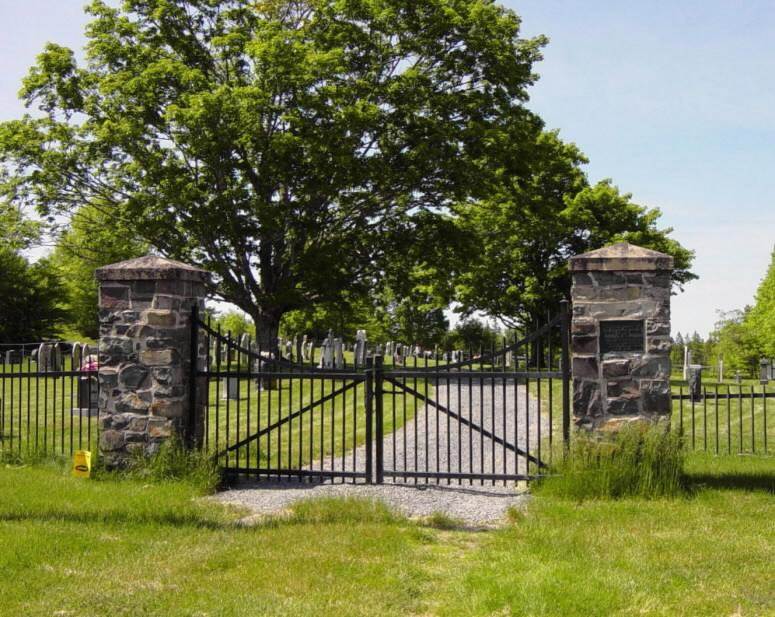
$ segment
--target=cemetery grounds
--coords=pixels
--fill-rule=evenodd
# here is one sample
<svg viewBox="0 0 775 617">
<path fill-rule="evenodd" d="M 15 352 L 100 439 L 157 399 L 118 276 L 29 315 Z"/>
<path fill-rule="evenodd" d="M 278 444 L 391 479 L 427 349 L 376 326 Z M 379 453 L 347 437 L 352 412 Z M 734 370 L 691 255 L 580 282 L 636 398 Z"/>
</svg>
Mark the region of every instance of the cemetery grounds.
<svg viewBox="0 0 775 617">
<path fill-rule="evenodd" d="M 484 530 L 467 528 L 441 514 L 409 521 L 376 502 L 356 499 L 327 499 L 298 502 L 286 512 L 247 526 L 240 523 L 246 512 L 199 499 L 209 488 L 195 482 L 121 478 L 100 472 L 91 480 L 71 478 L 68 463 L 47 457 L 35 461 L 23 456 L 10 456 L 0 470 L 0 615 L 509 615 L 673 615 L 765 615 L 775 613 L 772 555 L 775 551 L 775 459 L 772 455 L 771 421 L 763 434 L 764 410 L 759 401 L 746 401 L 741 411 L 733 399 L 719 410 L 718 433 L 714 405 L 674 408 L 674 421 L 682 412 L 686 436 L 694 420 L 694 448 L 686 463 L 691 491 L 679 499 L 629 499 L 574 502 L 541 494 L 540 486 L 524 511 L 512 510 L 501 528 Z M 58 424 L 32 425 L 50 438 L 49 455 L 62 445 L 84 439 L 89 417 L 56 418 Z M 557 406 L 559 384 L 532 384 L 531 395 L 542 398 L 548 423 L 549 399 Z M 342 415 L 352 421 L 360 414 L 361 399 L 352 396 Z M 281 392 L 252 390 L 254 410 L 261 396 L 264 408 Z M 55 393 L 66 406 L 71 393 L 67 385 Z M 54 394 L 50 390 L 30 393 L 30 402 Z M 29 411 L 24 393 L 22 417 Z M 551 422 L 561 421 L 556 408 Z M 763 454 L 766 435 L 770 454 Z"/>
</svg>

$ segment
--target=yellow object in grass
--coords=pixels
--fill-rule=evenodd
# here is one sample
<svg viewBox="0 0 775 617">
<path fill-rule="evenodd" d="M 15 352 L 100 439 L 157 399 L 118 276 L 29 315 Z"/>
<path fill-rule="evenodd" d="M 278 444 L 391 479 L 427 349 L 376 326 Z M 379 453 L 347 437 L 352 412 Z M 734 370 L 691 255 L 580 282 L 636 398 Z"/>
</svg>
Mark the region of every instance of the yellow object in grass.
<svg viewBox="0 0 775 617">
<path fill-rule="evenodd" d="M 91 451 L 79 450 L 74 453 L 74 458 L 72 474 L 74 477 L 89 478 L 91 471 Z"/>
</svg>

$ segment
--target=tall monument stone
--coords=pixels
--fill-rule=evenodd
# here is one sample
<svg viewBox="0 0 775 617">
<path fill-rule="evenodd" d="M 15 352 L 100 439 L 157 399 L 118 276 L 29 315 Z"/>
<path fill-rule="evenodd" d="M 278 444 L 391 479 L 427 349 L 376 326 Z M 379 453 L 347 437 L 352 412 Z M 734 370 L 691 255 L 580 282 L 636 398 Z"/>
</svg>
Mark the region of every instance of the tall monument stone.
<svg viewBox="0 0 775 617">
<path fill-rule="evenodd" d="M 635 421 L 653 421 L 669 416 L 671 409 L 670 386 L 670 305 L 672 256 L 626 243 L 619 243 L 570 258 L 572 311 L 571 342 L 573 387 L 573 413 L 578 426 L 598 430 L 616 430 L 624 424 Z"/>
<path fill-rule="evenodd" d="M 204 308 L 205 286 L 209 279 L 208 272 L 189 265 L 151 255 L 98 268 L 100 334 L 99 357 L 99 395 L 100 451 L 108 465 L 120 465 L 135 452 L 153 454 L 164 440 L 176 435 L 192 443 L 201 440 L 203 405 L 206 392 L 195 393 L 198 408 L 193 409 L 190 402 L 192 372 L 191 360 L 194 356 L 201 367 L 205 363 L 207 350 L 199 343 L 193 355 L 191 347 L 191 315 L 193 306 Z"/>
</svg>

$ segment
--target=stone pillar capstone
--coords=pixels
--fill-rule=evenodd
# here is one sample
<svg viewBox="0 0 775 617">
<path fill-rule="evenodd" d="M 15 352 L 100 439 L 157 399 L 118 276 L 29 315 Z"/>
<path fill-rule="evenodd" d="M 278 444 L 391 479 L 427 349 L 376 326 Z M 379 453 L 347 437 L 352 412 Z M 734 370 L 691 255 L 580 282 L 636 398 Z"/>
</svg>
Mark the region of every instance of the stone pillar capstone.
<svg viewBox="0 0 775 617">
<path fill-rule="evenodd" d="M 670 299 L 673 258 L 666 254 L 624 243 L 619 243 L 570 258 L 572 289 L 571 293 L 572 307 L 571 344 L 573 387 L 573 412 L 577 425 L 590 429 L 616 431 L 624 424 L 635 421 L 654 421 L 669 416 L 671 411 L 670 382 Z"/>
<path fill-rule="evenodd" d="M 108 466 L 122 465 L 135 453 L 153 454 L 164 440 L 175 435 L 192 442 L 201 439 L 204 396 L 196 396 L 197 409 L 192 410 L 189 403 L 191 371 L 191 312 L 194 305 L 204 309 L 205 285 L 209 280 L 209 273 L 192 266 L 153 255 L 149 255 L 99 268 L 96 272 L 99 288 L 100 343 L 99 348 L 99 395 L 100 452 Z M 197 355 L 201 366 L 206 360 L 206 350 L 198 344 Z"/>
</svg>

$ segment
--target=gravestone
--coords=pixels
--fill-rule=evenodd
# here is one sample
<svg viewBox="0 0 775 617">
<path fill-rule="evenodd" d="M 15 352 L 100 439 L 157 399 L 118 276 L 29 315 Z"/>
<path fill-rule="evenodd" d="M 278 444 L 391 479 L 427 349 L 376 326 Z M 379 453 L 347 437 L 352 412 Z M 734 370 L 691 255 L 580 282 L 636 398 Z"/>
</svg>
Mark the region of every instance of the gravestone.
<svg viewBox="0 0 775 617">
<path fill-rule="evenodd" d="M 208 273 L 196 267 L 151 255 L 142 257 L 99 268 L 96 272 L 99 288 L 100 341 L 99 348 L 99 445 L 103 460 L 110 467 L 126 464 L 134 453 L 151 454 L 157 451 L 163 441 L 177 435 L 191 445 L 202 442 L 204 422 L 204 405 L 207 401 L 206 380 L 200 378 L 192 385 L 192 357 L 200 368 L 206 364 L 206 346 L 199 341 L 195 349 L 191 348 L 191 315 L 193 306 L 204 311 L 205 286 L 210 278 Z M 193 391 L 196 405 L 191 404 L 190 395 Z"/>
<path fill-rule="evenodd" d="M 242 390 L 239 378 L 235 377 L 222 377 L 221 394 L 221 399 L 238 400 L 247 397 L 241 395 L 247 395 L 247 392 L 242 392 Z"/>
<path fill-rule="evenodd" d="M 771 374 L 771 370 L 770 361 L 766 359 L 760 359 L 760 383 L 764 385 L 768 383 Z"/>
<path fill-rule="evenodd" d="M 688 381 L 690 400 L 695 401 L 700 401 L 702 398 L 702 365 L 693 364 L 688 367 Z"/>
<path fill-rule="evenodd" d="M 308 343 L 308 338 L 306 334 L 302 336 L 301 343 L 301 348 L 300 353 L 303 361 L 309 361 L 309 352 L 307 347 Z"/>
<path fill-rule="evenodd" d="M 366 363 L 366 353 L 367 343 L 365 330 L 357 330 L 355 348 L 354 350 L 355 362 L 356 367 L 363 367 Z"/>
<path fill-rule="evenodd" d="M 332 331 L 329 329 L 328 336 L 323 340 L 321 351 L 320 368 L 333 368 L 333 364 L 334 360 L 333 355 L 334 340 Z"/>
<path fill-rule="evenodd" d="M 21 364 L 22 362 L 23 353 L 19 350 L 13 350 L 6 351 L 4 360 L 6 365 L 14 365 Z"/>
<path fill-rule="evenodd" d="M 46 343 L 41 343 L 38 348 L 37 359 L 38 367 L 38 371 L 46 371 L 49 369 L 50 359 L 50 345 Z"/>
<path fill-rule="evenodd" d="M 343 343 L 341 338 L 336 338 L 333 343 L 334 357 L 334 366 L 336 369 L 340 369 L 344 368 Z"/>
<path fill-rule="evenodd" d="M 393 361 L 395 365 L 403 365 L 404 361 L 403 358 L 404 346 L 400 343 L 396 343 L 394 346 L 393 357 Z"/>
<path fill-rule="evenodd" d="M 75 342 L 73 346 L 71 353 L 72 366 L 72 370 L 79 370 L 81 366 L 83 358 L 83 348 L 80 342 Z"/>
<path fill-rule="evenodd" d="M 52 348 L 50 363 L 50 370 L 55 371 L 63 371 L 63 358 L 62 347 L 60 343 L 55 343 Z"/>
<path fill-rule="evenodd" d="M 72 370 L 80 372 L 77 382 L 77 406 L 73 411 L 80 416 L 92 417 L 98 414 L 99 391 L 98 386 L 98 355 L 87 353 L 92 349 L 89 345 L 76 342 L 71 350 Z"/>
<path fill-rule="evenodd" d="M 624 424 L 639 421 L 655 421 L 668 416 L 671 410 L 670 383 L 670 295 L 673 258 L 665 254 L 624 243 L 619 243 L 571 258 L 570 265 L 573 281 L 571 294 L 573 310 L 571 337 L 573 388 L 573 411 L 577 425 L 594 430 L 616 430 Z"/>
<path fill-rule="evenodd" d="M 246 350 L 241 353 L 245 353 L 245 351 L 249 351 L 250 347 L 250 335 L 244 332 L 239 339 L 239 346 L 244 350 Z"/>
</svg>

